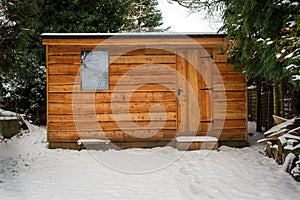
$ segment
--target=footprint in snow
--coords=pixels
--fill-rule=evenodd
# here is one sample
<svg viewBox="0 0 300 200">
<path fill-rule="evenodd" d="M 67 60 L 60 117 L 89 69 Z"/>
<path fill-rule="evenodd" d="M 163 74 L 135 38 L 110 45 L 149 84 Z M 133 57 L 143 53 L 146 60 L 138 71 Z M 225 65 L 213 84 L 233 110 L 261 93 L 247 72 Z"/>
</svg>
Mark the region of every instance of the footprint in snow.
<svg viewBox="0 0 300 200">
<path fill-rule="evenodd" d="M 190 190 L 192 194 L 197 195 L 201 194 L 203 192 L 201 191 L 202 189 L 200 184 L 191 184 L 189 187 Z"/>
</svg>

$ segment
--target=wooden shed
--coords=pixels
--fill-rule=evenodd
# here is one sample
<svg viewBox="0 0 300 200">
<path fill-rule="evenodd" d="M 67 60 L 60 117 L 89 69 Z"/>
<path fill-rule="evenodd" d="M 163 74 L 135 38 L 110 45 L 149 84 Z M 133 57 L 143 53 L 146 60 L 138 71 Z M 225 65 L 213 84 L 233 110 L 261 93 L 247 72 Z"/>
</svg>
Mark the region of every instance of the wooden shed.
<svg viewBox="0 0 300 200">
<path fill-rule="evenodd" d="M 247 139 L 247 101 L 246 76 L 233 71 L 233 66 L 226 64 L 227 56 L 225 51 L 227 46 L 226 35 L 220 34 L 200 34 L 196 33 L 188 34 L 156 33 L 82 34 L 47 33 L 42 35 L 43 43 L 46 47 L 47 73 L 47 137 L 49 144 L 49 148 L 68 148 L 77 149 L 81 147 L 76 143 L 80 140 L 96 139 L 100 141 L 109 141 L 120 148 L 137 147 L 151 147 L 168 145 L 176 145 L 176 138 L 180 136 L 212 136 L 218 139 L 219 144 L 224 144 L 236 146 L 245 146 Z"/>
</svg>

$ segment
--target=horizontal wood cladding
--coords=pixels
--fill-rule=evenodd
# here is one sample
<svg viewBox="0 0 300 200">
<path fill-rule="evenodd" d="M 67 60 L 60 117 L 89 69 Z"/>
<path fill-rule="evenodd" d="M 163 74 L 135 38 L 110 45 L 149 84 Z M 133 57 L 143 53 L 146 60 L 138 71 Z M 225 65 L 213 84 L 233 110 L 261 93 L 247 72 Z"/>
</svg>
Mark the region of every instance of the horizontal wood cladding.
<svg viewBox="0 0 300 200">
<path fill-rule="evenodd" d="M 163 64 L 174 63 L 175 59 L 175 55 L 125 55 L 121 56 L 110 56 L 110 63 L 121 64 L 133 64 L 137 63 L 139 64 L 158 63 Z"/>
<path fill-rule="evenodd" d="M 54 92 L 55 93 L 61 93 L 59 92 L 66 93 L 77 93 L 81 92 L 82 93 L 101 92 L 105 93 L 106 92 L 112 92 L 110 91 L 118 92 L 122 92 L 126 91 L 130 92 L 141 91 L 150 91 L 148 92 L 157 91 L 171 91 L 175 92 L 176 86 L 174 83 L 163 83 L 163 85 L 160 85 L 156 83 L 152 84 L 147 83 L 149 84 L 142 85 L 142 86 L 138 84 L 136 85 L 133 84 L 129 85 L 110 85 L 110 90 L 92 91 L 94 90 L 84 90 L 86 91 L 81 90 L 81 86 L 80 84 L 74 85 L 48 85 L 48 92 L 50 93 Z"/>
<path fill-rule="evenodd" d="M 214 91 L 213 94 L 213 100 L 216 101 L 223 101 L 238 100 L 245 101 L 247 97 L 246 98 L 246 94 L 245 91 Z"/>
<path fill-rule="evenodd" d="M 102 122 L 109 121 L 135 121 L 133 122 L 145 121 L 149 122 L 150 121 L 159 121 L 172 120 L 176 120 L 176 112 L 155 112 L 151 111 L 153 112 L 125 113 L 106 113 L 98 114 L 100 113 L 82 114 L 55 114 L 47 116 L 49 117 L 48 121 L 51 122 L 72 121 L 81 122 L 98 121 Z"/>
<path fill-rule="evenodd" d="M 216 111 L 242 111 L 246 112 L 246 102 L 244 101 L 214 101 L 213 104 L 213 109 Z"/>
<path fill-rule="evenodd" d="M 221 63 L 215 63 L 215 66 L 213 68 L 213 72 L 214 74 L 221 73 L 237 73 L 239 72 L 234 71 L 234 66 L 226 63 L 227 62 L 223 62 Z"/>
<path fill-rule="evenodd" d="M 200 119 L 198 126 L 197 134 L 217 136 L 223 141 L 245 141 L 247 136 L 246 83 L 247 77 L 235 71 L 233 65 L 227 64 L 227 56 L 220 51 L 220 47 L 224 46 L 224 38 L 196 38 L 192 39 L 176 38 L 147 38 L 139 39 L 134 40 L 122 39 L 105 40 L 101 39 L 82 39 L 78 40 L 46 39 L 42 40 L 47 46 L 48 58 L 47 62 L 48 90 L 48 142 L 55 144 L 62 143 L 74 143 L 79 139 L 88 138 L 109 139 L 116 142 L 147 142 L 166 141 L 174 139 L 180 126 L 191 127 L 194 123 L 194 115 L 188 111 L 194 109 L 192 103 L 177 103 L 190 99 L 191 91 L 185 91 L 187 84 L 177 78 L 179 73 L 189 81 L 199 101 Z M 109 52 L 109 90 L 81 90 L 81 52 L 85 50 L 105 50 Z M 183 89 L 178 97 L 178 88 Z M 194 61 L 189 63 L 184 57 Z M 185 114 L 182 109 L 187 110 Z"/>
<path fill-rule="evenodd" d="M 233 128 L 235 129 L 230 129 L 214 130 L 215 131 L 211 133 L 211 136 L 214 136 L 218 138 L 220 142 L 221 141 L 246 141 L 247 139 L 247 129 L 245 128 Z"/>
<path fill-rule="evenodd" d="M 70 142 L 76 143 L 78 139 L 109 139 L 114 142 L 123 141 L 123 142 L 128 141 L 152 141 L 169 140 L 173 140 L 175 136 L 180 134 L 173 130 L 147 130 L 149 131 L 141 130 L 137 130 L 117 131 L 119 130 L 111 131 L 102 131 L 96 130 L 98 131 L 48 131 L 48 135 L 47 138 L 50 143 L 55 142 Z M 246 132 L 245 128 L 237 128 L 233 129 L 217 130 L 218 131 L 208 133 L 204 132 L 199 132 L 198 136 L 202 136 L 206 135 L 213 136 L 218 138 L 222 141 L 246 141 Z"/>
<path fill-rule="evenodd" d="M 53 64 L 48 63 L 48 75 L 75 75 L 80 74 L 80 66 L 79 62 L 78 64 L 71 63 L 67 64 L 59 63 L 51 63 Z"/>
<path fill-rule="evenodd" d="M 247 119 L 247 113 L 243 110 L 241 111 L 214 111 L 214 117 L 215 121 L 217 119 Z"/>
<path fill-rule="evenodd" d="M 215 121 L 214 119 L 214 129 L 232 129 L 243 128 L 245 129 L 247 125 L 246 123 L 247 123 L 246 119 L 235 119 L 231 120 L 231 119 L 224 120 L 220 120 L 216 119 Z"/>
<path fill-rule="evenodd" d="M 224 84 L 220 83 L 215 83 L 217 84 L 213 84 L 213 90 L 216 91 L 246 91 L 246 83 L 222 83 Z"/>
<path fill-rule="evenodd" d="M 226 129 L 228 128 L 222 129 L 215 129 L 211 131 L 207 132 L 199 132 L 198 131 L 197 136 L 210 136 L 215 137 L 219 139 L 219 141 L 246 141 L 247 139 L 247 129 L 243 127 L 244 128 L 238 128 Z"/>
<path fill-rule="evenodd" d="M 91 103 L 95 104 L 100 103 L 108 103 L 112 101 L 113 98 L 113 102 L 124 102 L 125 98 L 131 101 L 152 102 L 156 102 L 171 101 L 176 99 L 175 93 L 174 93 L 170 91 L 141 91 L 127 92 L 121 91 L 123 92 L 108 91 L 110 92 L 105 92 L 101 93 L 99 92 L 93 93 L 95 92 L 87 93 L 49 93 L 48 96 L 48 102 L 49 104 L 54 103 L 63 103 L 70 104 L 74 103 L 75 104 L 80 103 L 84 104 L 87 103 Z"/>
<path fill-rule="evenodd" d="M 119 84 L 121 88 L 122 86 L 123 85 L 133 85 L 154 84 L 174 84 L 175 86 L 176 78 L 175 73 L 171 73 L 169 74 L 157 74 L 153 75 L 145 74 L 140 74 L 136 75 L 136 74 L 114 75 L 110 75 L 109 80 L 109 84 L 113 86 Z M 79 85 L 81 81 L 80 75 L 48 75 L 48 84 L 49 86 L 54 85 L 74 85 L 78 84 Z"/>
<path fill-rule="evenodd" d="M 138 74 L 154 75 L 159 73 L 160 74 L 166 74 L 175 73 L 176 71 L 176 66 L 174 62 L 174 60 L 172 63 L 168 63 L 160 64 L 162 63 L 152 64 L 154 63 L 146 64 L 142 64 L 144 65 L 138 64 L 116 64 L 114 63 L 110 64 L 109 69 L 110 75 L 114 76 L 115 75 L 123 75 L 127 73 L 131 75 L 140 75 Z"/>
<path fill-rule="evenodd" d="M 244 75 L 240 75 L 236 73 L 221 73 L 221 74 L 217 76 L 215 75 L 213 78 L 213 83 L 216 84 L 222 83 L 226 84 L 235 83 L 246 83 L 246 79 Z"/>
<path fill-rule="evenodd" d="M 126 55 L 118 56 L 110 55 L 109 59 L 110 63 L 119 64 L 145 64 L 152 63 L 167 64 L 174 63 L 175 61 L 175 55 Z M 48 64 L 57 64 L 55 63 L 64 64 L 79 64 L 81 63 L 81 59 L 80 55 L 49 55 L 48 58 Z"/>
<path fill-rule="evenodd" d="M 47 140 L 52 143 L 57 142 L 68 142 L 73 143 L 77 142 L 78 139 L 109 139 L 112 141 L 151 141 L 168 140 L 172 140 L 176 134 L 176 130 L 151 130 L 147 131 L 143 130 L 137 130 L 117 131 L 119 130 L 113 131 L 102 131 L 96 130 L 98 131 L 48 131 Z"/>
<path fill-rule="evenodd" d="M 81 62 L 81 59 L 80 54 L 78 55 L 49 55 L 48 58 L 48 64 L 53 64 L 57 63 L 62 64 L 79 64 L 80 66 Z"/>
<path fill-rule="evenodd" d="M 151 64 L 153 63 L 141 65 L 142 64 L 119 64 L 111 63 L 109 67 L 109 71 L 110 75 L 124 75 L 125 73 L 136 74 L 147 74 L 151 75 L 156 74 L 159 72 L 161 74 L 167 74 L 171 72 L 176 72 L 176 66 L 174 63 L 162 64 Z M 48 70 L 49 75 L 80 75 L 80 64 L 69 64 L 53 63 L 48 65 L 49 71 Z"/>
<path fill-rule="evenodd" d="M 62 121 L 60 122 L 48 122 L 48 131 L 84 131 L 111 130 L 145 130 L 143 131 L 150 130 L 172 129 L 176 130 L 176 121 L 141 121 L 135 122 L 121 121 L 115 122 L 117 121 L 103 121 L 99 122 L 99 121 L 84 122 Z"/>
<path fill-rule="evenodd" d="M 104 50 L 109 51 L 110 55 L 134 55 L 138 54 L 141 55 L 171 55 L 175 53 L 176 52 L 176 48 L 169 48 L 165 49 L 155 48 L 156 49 L 150 48 L 146 48 L 145 45 L 137 45 L 133 47 L 125 46 L 117 46 L 119 47 L 113 46 L 101 45 L 97 46 L 89 45 L 79 45 L 81 46 L 73 45 L 58 45 L 60 46 L 53 45 L 49 45 L 48 48 L 48 55 L 80 55 L 81 50 Z"/>
<path fill-rule="evenodd" d="M 95 104 L 91 103 L 81 104 L 75 104 L 53 103 L 49 103 L 48 106 L 48 112 L 52 113 L 61 114 L 79 114 L 102 113 L 118 113 L 137 112 L 146 112 L 150 110 L 154 112 L 157 111 L 161 111 L 163 108 L 166 112 L 168 111 L 172 111 L 176 110 L 176 102 L 175 100 L 173 101 L 151 102 L 123 102 L 109 103 L 111 102 L 105 103 L 99 103 Z"/>
</svg>

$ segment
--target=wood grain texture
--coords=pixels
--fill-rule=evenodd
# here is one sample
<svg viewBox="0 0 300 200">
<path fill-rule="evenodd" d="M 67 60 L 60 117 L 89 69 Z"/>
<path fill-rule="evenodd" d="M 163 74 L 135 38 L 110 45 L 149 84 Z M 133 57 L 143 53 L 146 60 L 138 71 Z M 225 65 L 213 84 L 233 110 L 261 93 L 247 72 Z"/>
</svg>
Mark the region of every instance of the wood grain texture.
<svg viewBox="0 0 300 200">
<path fill-rule="evenodd" d="M 173 140 L 178 130 L 182 134 L 187 134 L 191 131 L 195 131 L 199 135 L 211 135 L 220 136 L 219 140 L 228 141 L 245 141 L 247 137 L 246 82 L 247 78 L 235 71 L 233 66 L 226 63 L 228 56 L 219 50 L 225 46 L 225 38 L 140 38 L 134 39 L 114 39 L 110 40 L 98 39 L 70 39 L 66 40 L 58 39 L 44 39 L 42 43 L 47 44 L 47 63 L 48 141 L 57 146 L 60 142 L 71 146 L 80 138 L 106 138 L 123 143 L 128 142 L 155 142 Z M 109 54 L 109 90 L 85 91 L 81 90 L 80 66 L 81 62 L 81 52 L 87 50 L 107 50 Z M 193 94 L 197 101 L 193 102 Z M 193 112 L 199 107 L 198 113 Z M 196 125 L 196 130 L 191 130 Z"/>
</svg>

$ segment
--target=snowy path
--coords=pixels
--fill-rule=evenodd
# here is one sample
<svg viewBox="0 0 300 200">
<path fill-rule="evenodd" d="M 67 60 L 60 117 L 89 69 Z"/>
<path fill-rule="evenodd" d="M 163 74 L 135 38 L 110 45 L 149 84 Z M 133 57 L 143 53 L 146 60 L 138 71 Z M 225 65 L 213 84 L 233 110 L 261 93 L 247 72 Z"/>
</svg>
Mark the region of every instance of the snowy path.
<svg viewBox="0 0 300 200">
<path fill-rule="evenodd" d="M 263 146 L 253 146 L 249 148 L 235 149 L 221 146 L 220 151 L 205 152 L 195 151 L 183 153 L 169 147 L 150 149 L 132 149 L 121 151 L 76 151 L 56 149 L 52 150 L 46 148 L 45 135 L 45 128 L 40 128 L 33 133 L 27 134 L 9 141 L 0 143 L 0 199 L 23 199 L 27 200 L 38 199 L 126 199 L 141 199 L 145 200 L 160 199 L 184 200 L 195 199 L 275 199 L 298 199 L 300 195 L 300 184 L 296 182 L 287 174 L 271 159 L 265 157 L 258 151 L 263 151 Z"/>
</svg>

